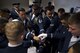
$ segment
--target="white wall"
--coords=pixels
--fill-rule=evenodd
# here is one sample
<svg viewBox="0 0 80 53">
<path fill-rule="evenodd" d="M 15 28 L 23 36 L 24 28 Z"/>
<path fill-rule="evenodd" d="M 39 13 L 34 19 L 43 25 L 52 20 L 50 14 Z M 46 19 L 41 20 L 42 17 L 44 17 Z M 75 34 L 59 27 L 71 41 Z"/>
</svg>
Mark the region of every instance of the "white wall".
<svg viewBox="0 0 80 53">
<path fill-rule="evenodd" d="M 20 6 L 24 8 L 27 10 L 29 5 L 29 0 L 0 0 L 0 8 L 7 8 L 11 9 L 12 7 L 12 3 L 18 2 L 22 5 Z"/>
<path fill-rule="evenodd" d="M 80 6 L 80 0 L 46 0 L 42 0 L 42 6 L 44 7 L 48 5 L 46 4 L 50 1 L 55 5 L 55 8 L 56 12 L 59 8 L 63 7 L 61 8 L 65 8 L 66 11 L 69 12 L 70 8 L 73 7 L 75 8 L 76 6 Z M 21 7 L 24 7 L 27 11 L 29 3 L 30 0 L 0 0 L 0 8 L 5 8 L 3 7 L 11 8 L 13 6 L 11 4 L 15 2 L 20 2 L 21 3 Z"/>
<path fill-rule="evenodd" d="M 55 4 L 55 10 L 56 12 L 59 8 L 63 8 L 67 11 L 65 12 L 69 12 L 70 8 L 72 7 L 76 8 L 77 6 L 80 7 L 80 0 L 46 0 L 42 0 L 42 6 L 44 7 L 48 5 L 46 4 L 50 1 L 51 1 L 54 6 Z"/>
<path fill-rule="evenodd" d="M 62 8 L 66 8 L 65 9 L 68 13 L 71 7 L 72 7 L 76 8 L 74 7 L 79 6 L 80 8 L 80 0 L 54 0 L 55 4 L 55 8 L 57 8 L 55 9 L 57 12 L 57 9 L 62 7 Z"/>
</svg>

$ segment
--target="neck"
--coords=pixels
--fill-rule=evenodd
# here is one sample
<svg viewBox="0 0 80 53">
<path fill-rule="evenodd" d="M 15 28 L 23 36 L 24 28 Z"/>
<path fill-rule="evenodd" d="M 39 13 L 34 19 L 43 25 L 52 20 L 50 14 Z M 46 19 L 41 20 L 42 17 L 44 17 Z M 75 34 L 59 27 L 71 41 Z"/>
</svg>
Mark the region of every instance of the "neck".
<svg viewBox="0 0 80 53">
<path fill-rule="evenodd" d="M 22 42 L 10 41 L 9 40 L 8 46 L 11 47 L 16 47 L 21 45 L 22 43 Z"/>
<path fill-rule="evenodd" d="M 23 42 L 15 41 L 9 41 L 10 44 L 14 45 L 22 43 Z"/>
<path fill-rule="evenodd" d="M 8 46 L 11 47 L 16 47 L 21 45 L 23 43 L 16 44 L 8 43 Z"/>
</svg>

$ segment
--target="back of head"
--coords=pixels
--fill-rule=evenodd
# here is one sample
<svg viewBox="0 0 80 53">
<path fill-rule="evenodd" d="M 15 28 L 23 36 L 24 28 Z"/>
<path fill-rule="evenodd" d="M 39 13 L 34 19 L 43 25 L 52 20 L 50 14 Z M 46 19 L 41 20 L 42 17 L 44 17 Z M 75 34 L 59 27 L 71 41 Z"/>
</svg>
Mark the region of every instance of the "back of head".
<svg viewBox="0 0 80 53">
<path fill-rule="evenodd" d="M 20 37 L 20 34 L 24 32 L 24 26 L 22 22 L 18 20 L 14 21 L 12 21 L 7 23 L 5 27 L 5 33 L 8 39 L 9 40 L 10 40 L 14 41 L 18 39 L 18 36 L 20 39 L 19 35 Z"/>
</svg>

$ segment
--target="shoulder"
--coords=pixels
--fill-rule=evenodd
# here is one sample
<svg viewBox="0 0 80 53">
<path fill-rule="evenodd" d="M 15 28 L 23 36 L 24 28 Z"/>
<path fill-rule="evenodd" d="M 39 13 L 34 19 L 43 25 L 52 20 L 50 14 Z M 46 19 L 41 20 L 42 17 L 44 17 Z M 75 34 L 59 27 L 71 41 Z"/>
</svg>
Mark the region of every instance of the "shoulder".
<svg viewBox="0 0 80 53">
<path fill-rule="evenodd" d="M 5 51 L 6 48 L 0 48 L 0 53 L 6 53 L 6 49 Z"/>
<path fill-rule="evenodd" d="M 66 27 L 60 24 L 56 31 L 59 31 L 61 33 L 62 31 L 62 33 L 67 35 L 70 34 L 71 36 L 71 34 Z"/>
<path fill-rule="evenodd" d="M 33 41 L 29 40 L 28 41 L 24 41 L 23 44 L 24 49 L 25 48 L 29 48 L 31 46 L 31 42 Z"/>
</svg>

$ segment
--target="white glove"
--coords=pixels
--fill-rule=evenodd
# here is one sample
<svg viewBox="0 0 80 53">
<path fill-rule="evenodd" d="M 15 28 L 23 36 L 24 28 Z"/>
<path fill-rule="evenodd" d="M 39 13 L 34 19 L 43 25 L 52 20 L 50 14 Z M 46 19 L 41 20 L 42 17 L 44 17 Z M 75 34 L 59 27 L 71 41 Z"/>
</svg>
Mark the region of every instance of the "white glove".
<svg viewBox="0 0 80 53">
<path fill-rule="evenodd" d="M 47 36 L 47 34 L 43 33 L 38 36 L 41 40 L 42 40 L 46 38 Z"/>
<path fill-rule="evenodd" d="M 16 21 L 20 21 L 18 19 L 14 19 L 11 21 L 15 22 Z"/>
</svg>

